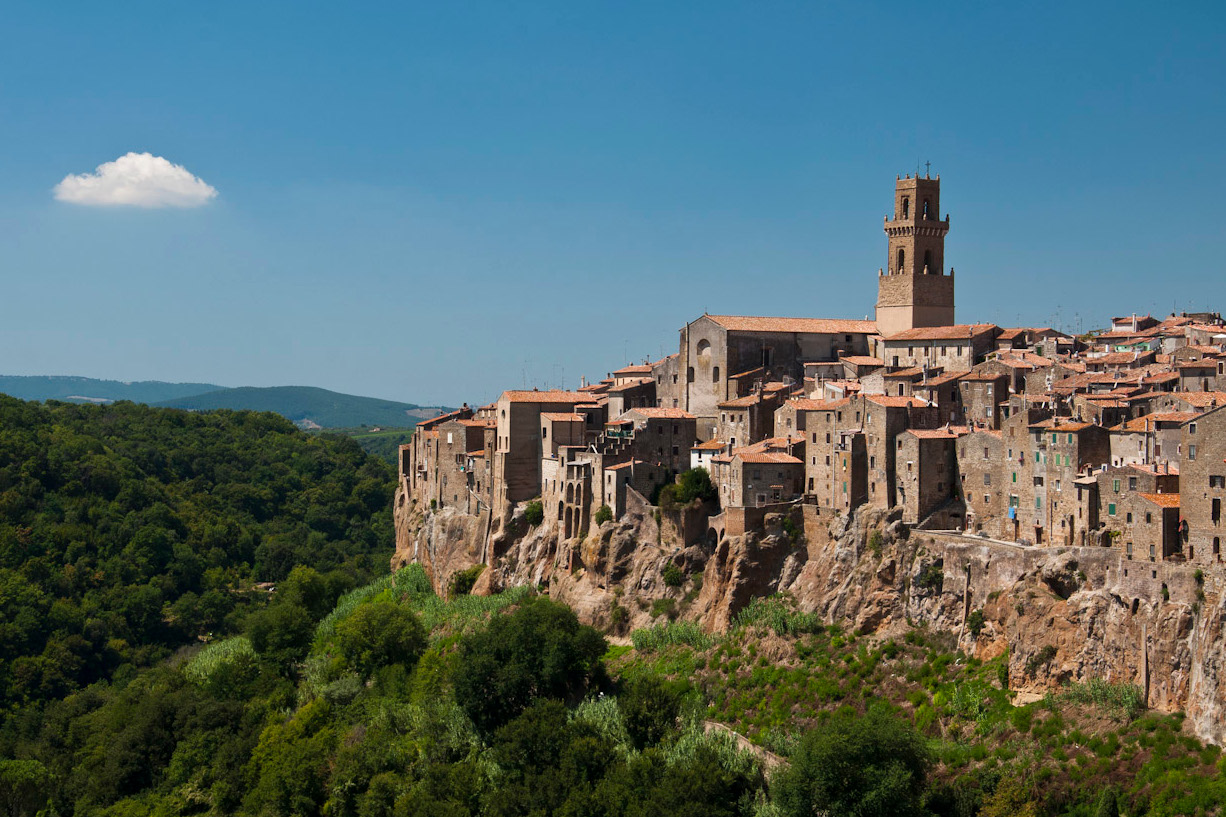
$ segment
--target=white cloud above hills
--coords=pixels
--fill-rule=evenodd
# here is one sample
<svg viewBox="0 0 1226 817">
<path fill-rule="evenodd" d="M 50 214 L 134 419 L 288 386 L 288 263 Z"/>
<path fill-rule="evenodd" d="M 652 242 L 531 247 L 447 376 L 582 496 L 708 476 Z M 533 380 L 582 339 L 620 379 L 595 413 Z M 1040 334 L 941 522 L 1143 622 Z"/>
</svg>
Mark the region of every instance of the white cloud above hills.
<svg viewBox="0 0 1226 817">
<path fill-rule="evenodd" d="M 69 174 L 54 189 L 55 198 L 60 201 L 87 206 L 130 206 L 148 208 L 176 207 L 185 208 L 201 206 L 217 196 L 217 190 L 179 165 L 174 164 L 162 157 L 146 153 L 130 152 L 112 161 L 99 165 L 93 173 Z"/>
</svg>

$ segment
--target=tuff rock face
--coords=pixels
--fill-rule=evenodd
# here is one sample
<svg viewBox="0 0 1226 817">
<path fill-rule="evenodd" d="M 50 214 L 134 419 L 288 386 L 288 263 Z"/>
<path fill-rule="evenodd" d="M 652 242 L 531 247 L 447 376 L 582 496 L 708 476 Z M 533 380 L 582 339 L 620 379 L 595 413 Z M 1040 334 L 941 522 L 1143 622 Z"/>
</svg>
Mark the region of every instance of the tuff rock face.
<svg viewBox="0 0 1226 817">
<path fill-rule="evenodd" d="M 1226 611 L 1223 576 L 1177 565 L 1129 561 L 1110 548 L 1027 548 L 969 537 L 907 530 L 895 513 L 863 509 L 853 516 L 806 522 L 804 536 L 786 534 L 780 520 L 768 516 L 765 532 L 687 546 L 677 538 L 678 525 L 658 523 L 655 509 L 643 502 L 633 503 L 623 518 L 590 530 L 586 537 L 562 541 L 550 521 L 531 529 L 519 512 L 500 528 L 483 515 L 475 518 L 448 510 L 425 512 L 397 503 L 397 552 L 393 564 L 421 561 L 440 593 L 454 571 L 487 562 L 474 593 L 525 584 L 547 588 L 551 596 L 572 606 L 583 621 L 621 635 L 653 623 L 652 605 L 698 622 L 712 631 L 724 631 L 750 599 L 786 591 L 802 610 L 818 613 L 825 621 L 883 636 L 899 635 L 914 625 L 953 632 L 962 650 L 987 660 L 1008 651 L 1009 685 L 1023 698 L 1039 696 L 1065 682 L 1097 678 L 1134 684 L 1144 690 L 1149 707 L 1163 712 L 1185 710 L 1188 726 L 1199 738 L 1219 745 L 1226 741 L 1226 661 L 1222 649 Z M 663 573 L 670 561 L 689 577 L 680 587 L 668 587 Z M 985 624 L 976 637 L 966 626 L 969 615 L 981 610 Z"/>
</svg>

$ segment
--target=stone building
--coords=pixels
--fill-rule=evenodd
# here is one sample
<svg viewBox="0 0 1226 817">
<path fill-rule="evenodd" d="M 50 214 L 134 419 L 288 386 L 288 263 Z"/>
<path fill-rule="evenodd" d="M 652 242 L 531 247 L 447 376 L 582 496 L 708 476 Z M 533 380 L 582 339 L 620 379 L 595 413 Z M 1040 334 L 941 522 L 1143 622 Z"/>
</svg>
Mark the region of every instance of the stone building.
<svg viewBox="0 0 1226 817">
<path fill-rule="evenodd" d="M 949 326 L 955 323 L 954 273 L 951 268 L 947 276 L 944 271 L 944 240 L 949 228 L 948 216 L 943 220 L 939 217 L 940 179 L 922 178 L 917 175 L 896 180 L 893 219 L 886 215 L 884 227 L 887 237 L 887 264 L 879 273 L 876 315 L 877 331 L 886 336 L 920 327 Z"/>
<path fill-rule="evenodd" d="M 503 393 L 496 404 L 496 442 L 493 473 L 495 511 L 505 513 L 516 503 L 531 499 L 539 494 L 541 482 L 541 462 L 544 451 L 540 416 L 544 413 L 571 413 L 578 405 L 590 403 L 591 397 L 583 392 L 510 390 Z"/>
<path fill-rule="evenodd" d="M 976 429 L 959 437 L 956 444 L 957 468 L 959 488 L 965 507 L 965 522 L 968 530 L 982 531 L 999 538 L 1012 538 L 1011 525 L 1007 525 L 1009 491 L 1012 484 L 1009 478 L 1016 478 L 1016 470 L 1010 467 L 1002 434 L 999 430 Z"/>
<path fill-rule="evenodd" d="M 883 336 L 878 345 L 878 354 L 891 367 L 916 367 L 924 369 L 939 369 L 949 372 L 966 372 L 983 361 L 992 348 L 1000 328 L 992 324 L 976 324 L 915 328 Z"/>
<path fill-rule="evenodd" d="M 1222 540 L 1226 535 L 1226 523 L 1223 519 L 1223 504 L 1226 499 L 1226 407 L 1218 407 L 1182 424 L 1180 478 L 1181 511 L 1186 528 L 1186 556 L 1188 561 L 1203 564 L 1221 562 Z"/>
<path fill-rule="evenodd" d="M 903 520 L 911 525 L 919 523 L 951 501 L 957 481 L 957 468 L 954 444 L 960 435 L 947 428 L 935 429 L 909 429 L 899 434 L 896 443 L 896 484 L 897 504 L 903 508 Z M 962 511 L 955 513 L 961 521 Z"/>
<path fill-rule="evenodd" d="M 867 355 L 870 337 L 877 331 L 872 321 L 807 318 L 780 318 L 716 315 L 703 315 L 681 329 L 678 384 L 664 383 L 665 392 L 660 395 L 662 405 L 668 406 L 675 398 L 679 406 L 699 418 L 698 433 L 703 440 L 718 436 L 716 425 L 720 403 L 744 397 L 755 384 L 779 383 L 791 386 L 803 383 L 805 361 L 837 361 L 842 354 Z"/>
</svg>

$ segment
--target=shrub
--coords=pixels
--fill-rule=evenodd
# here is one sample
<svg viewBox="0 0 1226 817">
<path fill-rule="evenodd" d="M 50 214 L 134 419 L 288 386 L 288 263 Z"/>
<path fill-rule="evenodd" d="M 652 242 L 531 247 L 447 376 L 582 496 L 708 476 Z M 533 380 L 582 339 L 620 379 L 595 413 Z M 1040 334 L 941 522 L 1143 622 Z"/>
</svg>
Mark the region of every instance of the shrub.
<svg viewBox="0 0 1226 817">
<path fill-rule="evenodd" d="M 596 525 L 601 525 L 612 520 L 613 516 L 611 508 L 606 504 L 599 507 L 594 516 L 594 521 Z"/>
<path fill-rule="evenodd" d="M 674 588 L 682 586 L 685 583 L 686 577 L 685 573 L 673 562 L 669 561 L 660 572 L 665 585 Z"/>
<path fill-rule="evenodd" d="M 448 584 L 448 595 L 450 599 L 470 593 L 477 579 L 484 569 L 484 565 L 479 564 L 454 573 L 451 577 Z"/>
<path fill-rule="evenodd" d="M 926 565 L 922 568 L 916 580 L 916 584 L 920 587 L 929 590 L 941 591 L 943 587 L 943 562 L 937 561 Z"/>
<path fill-rule="evenodd" d="M 880 530 L 873 530 L 868 539 L 868 546 L 875 556 L 880 557 L 882 553 L 884 541 Z"/>
<path fill-rule="evenodd" d="M 660 491 L 658 501 L 661 508 L 672 509 L 688 505 L 695 500 L 708 501 L 716 498 L 716 490 L 706 469 L 701 467 L 688 470 L 682 473 L 675 483 L 665 486 Z"/>
<path fill-rule="evenodd" d="M 925 813 L 923 802 L 926 778 L 932 759 L 925 740 L 909 722 L 898 717 L 886 708 L 877 706 L 860 716 L 845 708 L 805 735 L 791 759 L 793 765 L 777 774 L 771 786 L 776 804 L 783 815 L 839 814 L 872 815 L 917 815 Z"/>
<path fill-rule="evenodd" d="M 654 676 L 648 675 L 632 681 L 618 700 L 626 731 L 636 749 L 641 750 L 659 743 L 675 726 L 680 710 L 680 698 L 665 682 Z"/>
<path fill-rule="evenodd" d="M 630 636 L 635 649 L 640 652 L 648 652 L 657 651 L 673 645 L 681 645 L 688 646 L 696 650 L 704 650 L 712 646 L 713 640 L 699 625 L 691 621 L 661 623 L 649 628 L 634 631 Z"/>
<path fill-rule="evenodd" d="M 525 507 L 524 517 L 527 523 L 534 527 L 542 523 L 544 519 L 544 510 L 542 502 L 538 500 L 531 500 Z"/>
<path fill-rule="evenodd" d="M 666 616 L 671 620 L 677 616 L 676 601 L 671 598 L 663 598 L 653 601 L 651 608 L 651 614 L 653 617 Z"/>
<path fill-rule="evenodd" d="M 563 699 L 584 691 L 599 667 L 607 646 L 604 638 L 592 628 L 581 624 L 571 609 L 546 599 L 537 598 L 526 602 L 515 613 L 494 616 L 487 629 L 473 634 L 461 642 L 454 680 L 456 700 L 481 732 L 488 734 L 513 719 L 542 697 Z"/>
<path fill-rule="evenodd" d="M 339 650 L 351 667 L 363 677 L 368 677 L 378 668 L 396 663 L 412 666 L 417 662 L 428 643 L 428 634 L 415 615 L 400 605 L 390 601 L 376 601 L 358 607 L 352 614 L 338 624 L 335 631 Z"/>
<path fill-rule="evenodd" d="M 1026 674 L 1033 677 L 1039 668 L 1047 666 L 1056 656 L 1057 652 L 1055 647 L 1051 645 L 1045 645 L 1044 647 L 1029 658 L 1026 665 Z"/>
<path fill-rule="evenodd" d="M 970 613 L 967 619 L 967 628 L 973 636 L 977 638 L 985 627 L 985 619 L 982 610 L 976 609 Z"/>
</svg>

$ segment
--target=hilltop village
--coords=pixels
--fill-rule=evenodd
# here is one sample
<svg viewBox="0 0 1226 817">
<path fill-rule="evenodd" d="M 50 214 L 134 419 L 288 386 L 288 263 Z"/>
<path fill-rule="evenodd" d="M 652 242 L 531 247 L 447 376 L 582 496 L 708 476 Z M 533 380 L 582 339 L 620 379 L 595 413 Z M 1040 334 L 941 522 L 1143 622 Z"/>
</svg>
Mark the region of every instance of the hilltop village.
<svg viewBox="0 0 1226 817">
<path fill-rule="evenodd" d="M 605 520 L 617 520 L 632 506 L 642 506 L 689 468 L 706 468 L 718 495 L 697 525 L 687 523 L 686 537 L 710 545 L 763 528 L 770 514 L 792 514 L 808 530 L 861 508 L 894 509 L 912 529 L 947 531 L 1039 548 L 1057 546 L 1114 548 L 1123 561 L 1220 565 L 1226 483 L 1226 328 L 1219 314 L 1134 315 L 1112 318 L 1109 327 L 1076 337 L 1049 327 L 1013 327 L 955 322 L 955 272 L 945 267 L 944 242 L 951 222 L 940 214 L 940 178 L 897 178 L 892 214 L 886 217 L 887 267 L 880 270 L 875 320 L 700 315 L 680 329 L 678 351 L 656 362 L 628 365 L 574 391 L 510 390 L 491 405 L 457 411 L 419 423 L 411 443 L 400 448 L 398 505 L 483 517 L 487 544 L 532 500 L 562 542 L 585 537 Z M 487 545 L 482 561 L 497 559 Z"/>
</svg>

